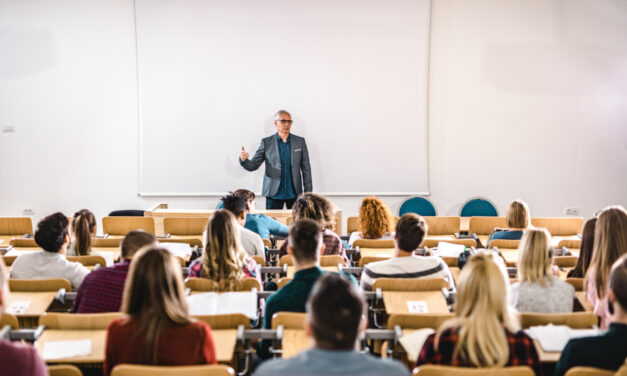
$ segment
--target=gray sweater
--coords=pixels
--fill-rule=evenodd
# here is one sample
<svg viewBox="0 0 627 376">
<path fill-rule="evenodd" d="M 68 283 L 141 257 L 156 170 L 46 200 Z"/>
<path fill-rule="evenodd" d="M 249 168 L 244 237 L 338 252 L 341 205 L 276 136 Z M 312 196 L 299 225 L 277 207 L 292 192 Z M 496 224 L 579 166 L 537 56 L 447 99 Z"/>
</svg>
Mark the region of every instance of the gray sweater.
<svg viewBox="0 0 627 376">
<path fill-rule="evenodd" d="M 561 313 L 572 312 L 575 292 L 573 286 L 562 280 L 557 277 L 553 277 L 551 282 L 545 277 L 547 286 L 544 287 L 538 283 L 531 283 L 527 281 L 522 283 L 518 282 L 510 286 L 510 290 L 511 304 L 520 312 L 547 313 Z"/>
</svg>

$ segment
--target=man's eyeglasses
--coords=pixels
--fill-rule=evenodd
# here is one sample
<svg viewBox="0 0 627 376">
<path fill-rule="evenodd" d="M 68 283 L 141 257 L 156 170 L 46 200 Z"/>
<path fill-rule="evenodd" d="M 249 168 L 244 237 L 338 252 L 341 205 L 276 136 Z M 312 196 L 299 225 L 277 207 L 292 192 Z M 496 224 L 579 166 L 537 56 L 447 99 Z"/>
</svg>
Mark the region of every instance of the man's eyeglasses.
<svg viewBox="0 0 627 376">
<path fill-rule="evenodd" d="M 287 124 L 291 125 L 293 122 L 293 120 L 279 119 L 278 121 L 282 124 Z"/>
</svg>

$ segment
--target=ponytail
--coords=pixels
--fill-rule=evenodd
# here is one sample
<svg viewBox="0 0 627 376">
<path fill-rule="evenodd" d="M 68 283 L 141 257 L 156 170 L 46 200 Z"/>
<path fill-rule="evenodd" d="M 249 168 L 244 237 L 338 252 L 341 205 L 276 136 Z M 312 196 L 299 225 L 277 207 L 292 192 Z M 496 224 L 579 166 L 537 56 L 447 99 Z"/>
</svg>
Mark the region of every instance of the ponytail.
<svg viewBox="0 0 627 376">
<path fill-rule="evenodd" d="M 91 211 L 84 209 L 75 213 L 72 222 L 72 227 L 75 239 L 75 249 L 77 255 L 88 255 L 91 250 L 92 227 L 95 229 L 96 223 L 95 217 Z"/>
</svg>

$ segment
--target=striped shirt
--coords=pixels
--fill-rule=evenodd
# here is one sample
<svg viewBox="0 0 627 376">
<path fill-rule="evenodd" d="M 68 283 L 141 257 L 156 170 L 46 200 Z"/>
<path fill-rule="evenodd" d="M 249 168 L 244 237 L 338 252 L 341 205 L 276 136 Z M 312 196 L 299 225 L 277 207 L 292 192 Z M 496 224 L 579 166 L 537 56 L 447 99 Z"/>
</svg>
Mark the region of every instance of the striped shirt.
<svg viewBox="0 0 627 376">
<path fill-rule="evenodd" d="M 372 291 L 372 285 L 377 278 L 444 278 L 449 284 L 449 289 L 453 289 L 454 285 L 452 276 L 448 267 L 442 259 L 436 256 L 421 256 L 411 255 L 413 256 L 396 257 L 386 260 L 370 263 L 365 266 L 361 275 L 360 284 L 361 288 L 365 291 Z"/>
</svg>

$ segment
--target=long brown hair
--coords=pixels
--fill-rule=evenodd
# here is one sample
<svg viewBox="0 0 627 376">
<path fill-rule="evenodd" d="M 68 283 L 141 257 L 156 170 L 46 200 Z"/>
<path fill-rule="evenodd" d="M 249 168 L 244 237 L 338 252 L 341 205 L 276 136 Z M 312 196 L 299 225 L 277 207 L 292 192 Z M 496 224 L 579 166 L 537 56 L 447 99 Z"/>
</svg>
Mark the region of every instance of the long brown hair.
<svg viewBox="0 0 627 376">
<path fill-rule="evenodd" d="M 376 239 L 382 237 L 386 232 L 388 233 L 392 231 L 392 215 L 387 205 L 377 197 L 371 196 L 365 198 L 362 202 L 359 212 L 359 219 L 362 233 L 364 238 L 369 239 Z"/>
<path fill-rule="evenodd" d="M 247 257 L 240 244 L 240 237 L 239 228 L 234 215 L 227 210 L 217 210 L 210 218 L 208 222 L 207 229 L 206 247 L 202 257 L 202 277 L 213 281 L 214 289 L 221 291 L 233 291 L 238 289 L 242 281 L 245 277 L 243 270 L 244 260 Z"/>
<path fill-rule="evenodd" d="M 596 222 L 598 218 L 594 217 L 587 220 L 584 226 L 583 231 L 580 251 L 577 263 L 574 269 L 568 273 L 568 278 L 582 278 L 585 276 L 591 262 L 593 252 Z"/>
<path fill-rule="evenodd" d="M 627 252 L 627 211 L 621 206 L 610 206 L 605 209 L 599 214 L 595 230 L 593 253 L 592 260 L 588 272 L 593 269 L 595 273 L 594 280 L 597 295 L 600 299 L 605 298 L 610 268 L 618 258 Z M 584 280 L 587 282 L 588 278 Z"/>
<path fill-rule="evenodd" d="M 96 219 L 93 213 L 85 208 L 75 213 L 72 220 L 72 230 L 74 234 L 75 242 L 75 248 L 77 255 L 90 255 L 92 242 L 91 239 L 96 230 Z"/>
<path fill-rule="evenodd" d="M 327 199 L 323 196 L 318 194 L 308 192 L 304 194 L 296 200 L 292 208 L 292 220 L 295 222 L 301 219 L 309 219 L 319 223 L 322 229 L 326 229 L 332 227 L 335 209 L 334 205 Z"/>
<path fill-rule="evenodd" d="M 139 251 L 134 258 L 126 282 L 121 310 L 137 323 L 139 331 L 136 335 L 145 337 L 145 346 L 144 361 L 149 364 L 156 363 L 158 340 L 162 329 L 169 326 L 186 325 L 190 323 L 189 310 L 184 291 L 184 285 L 179 264 L 168 250 L 162 248 L 150 246 Z"/>
</svg>

